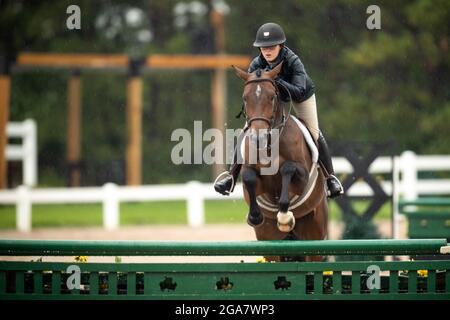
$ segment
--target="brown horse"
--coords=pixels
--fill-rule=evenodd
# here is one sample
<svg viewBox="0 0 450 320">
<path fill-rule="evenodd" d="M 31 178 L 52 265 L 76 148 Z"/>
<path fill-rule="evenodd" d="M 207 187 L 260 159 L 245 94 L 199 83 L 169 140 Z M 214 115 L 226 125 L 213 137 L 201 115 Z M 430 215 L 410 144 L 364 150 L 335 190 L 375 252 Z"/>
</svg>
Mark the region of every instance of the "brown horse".
<svg viewBox="0 0 450 320">
<path fill-rule="evenodd" d="M 238 76 L 245 81 L 243 97 L 247 127 L 242 158 L 243 163 L 242 174 L 245 200 L 249 206 L 249 212 L 247 216 L 247 223 L 253 227 L 258 240 L 324 240 L 327 235 L 328 209 L 326 195 L 324 187 L 324 178 L 320 168 L 314 164 L 312 154 L 298 125 L 293 117 L 286 115 L 281 102 L 278 97 L 278 89 L 274 80 L 282 68 L 282 63 L 269 72 L 258 70 L 250 74 L 234 66 Z M 268 168 L 267 160 L 263 163 L 258 155 L 262 148 L 271 156 L 271 165 L 276 165 L 277 170 L 272 174 L 263 174 L 263 170 Z M 306 261 L 320 261 L 322 257 L 305 257 Z M 251 150 L 257 150 L 256 161 L 251 161 Z M 281 257 L 266 257 L 266 259 L 278 261 Z M 275 131 L 279 133 L 277 140 L 273 136 Z M 315 184 L 311 183 L 314 176 Z"/>
</svg>

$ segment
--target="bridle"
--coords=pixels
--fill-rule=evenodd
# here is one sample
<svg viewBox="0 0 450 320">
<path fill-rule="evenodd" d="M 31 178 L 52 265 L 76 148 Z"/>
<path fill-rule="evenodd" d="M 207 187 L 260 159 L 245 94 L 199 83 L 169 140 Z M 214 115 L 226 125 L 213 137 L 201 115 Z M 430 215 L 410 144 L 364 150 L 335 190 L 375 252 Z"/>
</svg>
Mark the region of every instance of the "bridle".
<svg viewBox="0 0 450 320">
<path fill-rule="evenodd" d="M 267 78 L 257 78 L 246 81 L 244 87 L 252 83 L 267 82 L 271 83 L 275 89 L 275 99 L 273 105 L 271 118 L 267 118 L 262 116 L 257 116 L 249 118 L 247 114 L 245 106 L 243 106 L 243 113 L 245 117 L 248 128 L 253 121 L 262 121 L 266 122 L 269 126 L 269 130 L 277 128 L 283 125 L 284 127 L 285 119 L 284 109 L 282 109 L 282 118 L 279 124 L 275 126 L 275 119 L 278 109 L 281 105 L 279 102 L 279 93 L 278 88 L 274 80 Z"/>
<path fill-rule="evenodd" d="M 242 114 L 245 116 L 247 127 L 250 127 L 251 123 L 258 120 L 266 122 L 269 126 L 269 131 L 273 129 L 280 129 L 280 135 L 283 130 L 291 112 L 292 106 L 292 99 L 289 90 L 287 90 L 290 98 L 290 106 L 289 111 L 287 117 L 284 110 L 279 102 L 279 92 L 277 84 L 273 79 L 267 78 L 261 78 L 257 77 L 259 78 L 252 79 L 245 82 L 244 86 L 247 86 L 248 84 L 262 82 L 270 82 L 275 89 L 275 95 L 276 99 L 274 100 L 271 118 L 267 118 L 262 116 L 257 116 L 249 118 L 247 114 L 245 105 L 243 103 L 241 111 L 237 116 L 237 119 Z M 281 122 L 275 125 L 275 118 L 278 110 L 281 106 L 282 112 Z"/>
</svg>

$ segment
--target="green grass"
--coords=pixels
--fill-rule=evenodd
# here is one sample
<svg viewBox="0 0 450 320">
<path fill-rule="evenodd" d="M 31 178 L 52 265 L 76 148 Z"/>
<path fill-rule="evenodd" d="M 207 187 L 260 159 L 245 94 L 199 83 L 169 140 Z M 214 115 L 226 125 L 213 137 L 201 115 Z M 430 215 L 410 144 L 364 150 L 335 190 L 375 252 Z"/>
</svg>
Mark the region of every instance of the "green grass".
<svg viewBox="0 0 450 320">
<path fill-rule="evenodd" d="M 84 204 L 80 205 L 70 204 L 64 205 L 33 205 L 32 222 L 33 228 L 48 227 L 71 226 L 102 226 L 102 208 L 100 204 Z M 120 206 L 120 225 L 169 224 L 178 224 L 187 225 L 186 204 L 184 201 L 158 201 L 156 202 L 122 203 Z M 245 223 L 246 215 L 248 211 L 247 206 L 243 200 L 216 200 L 205 202 L 205 217 L 206 223 Z M 0 229 L 15 229 L 15 206 L 0 206 Z M 341 213 L 334 201 L 330 201 L 330 219 L 335 220 L 341 220 Z M 390 202 L 382 206 L 381 212 L 376 215 L 376 219 L 390 219 Z M 361 210 L 368 205 L 368 201 L 360 201 L 354 204 L 357 210 Z"/>
<path fill-rule="evenodd" d="M 243 200 L 212 200 L 208 201 L 205 201 L 205 219 L 206 223 L 246 223 L 246 215 L 248 211 L 248 208 L 246 204 Z"/>
<path fill-rule="evenodd" d="M 120 206 L 120 221 L 121 225 L 131 225 L 154 224 L 187 224 L 186 203 L 183 201 L 159 201 L 157 202 L 148 202 L 122 203 Z"/>
</svg>

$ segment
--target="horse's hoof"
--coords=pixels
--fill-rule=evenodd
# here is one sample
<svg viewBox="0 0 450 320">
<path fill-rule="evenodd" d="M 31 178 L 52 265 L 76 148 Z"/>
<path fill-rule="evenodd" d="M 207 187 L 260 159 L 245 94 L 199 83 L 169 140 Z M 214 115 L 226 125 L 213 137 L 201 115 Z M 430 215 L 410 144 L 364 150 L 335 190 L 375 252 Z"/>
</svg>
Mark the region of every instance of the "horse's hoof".
<svg viewBox="0 0 450 320">
<path fill-rule="evenodd" d="M 283 232 L 289 232 L 293 230 L 295 226 L 295 218 L 292 212 L 290 211 L 289 211 L 285 213 L 281 212 L 278 212 L 277 217 L 277 225 L 279 230 Z"/>
<path fill-rule="evenodd" d="M 293 226 L 292 225 L 284 224 L 277 223 L 278 229 L 282 232 L 287 233 L 293 230 Z"/>
<path fill-rule="evenodd" d="M 247 223 L 252 227 L 257 227 L 261 225 L 263 223 L 264 219 L 263 215 L 261 214 L 257 217 L 251 216 L 253 215 L 248 214 L 247 217 Z"/>
</svg>

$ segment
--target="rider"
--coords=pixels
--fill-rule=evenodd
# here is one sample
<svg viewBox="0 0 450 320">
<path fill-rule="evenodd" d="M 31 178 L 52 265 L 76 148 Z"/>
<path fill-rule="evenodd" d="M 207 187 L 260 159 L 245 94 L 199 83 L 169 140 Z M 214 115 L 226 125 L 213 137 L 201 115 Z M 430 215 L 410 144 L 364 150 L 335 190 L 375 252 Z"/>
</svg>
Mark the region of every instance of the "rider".
<svg viewBox="0 0 450 320">
<path fill-rule="evenodd" d="M 258 29 L 253 46 L 259 48 L 260 54 L 254 58 L 247 71 L 250 73 L 258 69 L 271 70 L 277 66 L 280 62 L 284 61 L 282 69 L 275 81 L 277 84 L 281 100 L 285 102 L 289 102 L 291 97 L 293 101 L 293 107 L 298 118 L 304 121 L 306 125 L 313 137 L 318 143 L 319 151 L 319 162 L 327 178 L 328 196 L 333 198 L 343 194 L 343 189 L 342 185 L 335 175 L 329 150 L 324 137 L 319 129 L 316 102 L 314 91 L 314 84 L 307 74 L 301 61 L 297 55 L 285 45 L 286 38 L 283 30 L 277 23 L 265 23 Z M 216 182 L 214 186 L 216 191 L 224 195 L 229 195 L 233 190 L 241 169 L 242 165 L 237 163 L 235 155 L 233 163 L 225 178 Z"/>
</svg>

